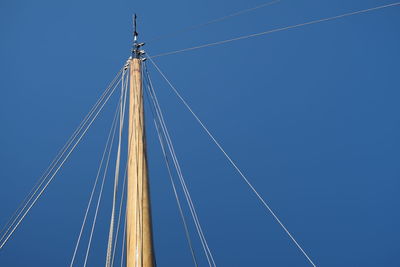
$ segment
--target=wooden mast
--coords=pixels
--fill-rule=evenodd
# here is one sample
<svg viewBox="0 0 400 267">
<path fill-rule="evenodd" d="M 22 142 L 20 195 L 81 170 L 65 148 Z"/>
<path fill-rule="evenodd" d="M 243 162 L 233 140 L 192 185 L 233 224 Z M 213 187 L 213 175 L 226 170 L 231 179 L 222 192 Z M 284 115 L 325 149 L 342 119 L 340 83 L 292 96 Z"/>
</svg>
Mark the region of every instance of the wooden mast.
<svg viewBox="0 0 400 267">
<path fill-rule="evenodd" d="M 127 267 L 151 267 L 155 266 L 153 245 L 152 238 L 152 229 L 150 199 L 146 151 L 146 143 L 144 121 L 144 113 L 141 63 L 143 62 L 140 56 L 142 52 L 138 50 L 142 44 L 137 44 L 136 40 L 137 38 L 136 25 L 135 25 L 133 58 L 130 61 L 130 85 L 129 106 L 128 163 L 127 172 L 128 178 L 126 216 L 126 242 L 127 247 L 126 256 Z"/>
</svg>

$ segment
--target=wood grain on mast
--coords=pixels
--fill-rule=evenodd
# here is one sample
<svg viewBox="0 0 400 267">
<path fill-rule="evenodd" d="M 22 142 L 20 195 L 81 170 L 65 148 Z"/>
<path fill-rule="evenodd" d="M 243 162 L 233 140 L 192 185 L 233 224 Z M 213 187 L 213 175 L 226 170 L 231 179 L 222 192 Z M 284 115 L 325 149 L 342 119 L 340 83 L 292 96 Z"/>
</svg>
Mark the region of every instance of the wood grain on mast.
<svg viewBox="0 0 400 267">
<path fill-rule="evenodd" d="M 144 116 L 143 95 L 141 77 L 141 59 L 135 58 L 130 61 L 130 72 L 129 123 L 129 139 L 128 144 L 130 153 L 128 159 L 128 179 L 127 202 L 127 230 L 126 234 L 127 246 L 127 267 L 134 267 L 139 266 L 150 267 L 154 267 L 154 260 L 152 240 L 152 229 L 150 201 L 146 151 L 146 144 L 144 124 Z"/>
<path fill-rule="evenodd" d="M 151 210 L 150 201 L 147 163 L 144 118 L 143 93 L 141 71 L 141 65 L 142 61 L 140 57 L 139 46 L 136 42 L 137 34 L 135 24 L 134 39 L 134 52 L 133 57 L 130 61 L 130 85 L 129 108 L 128 161 L 128 176 L 126 222 L 127 226 L 126 231 L 126 238 L 127 244 L 126 259 L 127 267 L 151 267 L 155 266 L 152 236 Z"/>
</svg>

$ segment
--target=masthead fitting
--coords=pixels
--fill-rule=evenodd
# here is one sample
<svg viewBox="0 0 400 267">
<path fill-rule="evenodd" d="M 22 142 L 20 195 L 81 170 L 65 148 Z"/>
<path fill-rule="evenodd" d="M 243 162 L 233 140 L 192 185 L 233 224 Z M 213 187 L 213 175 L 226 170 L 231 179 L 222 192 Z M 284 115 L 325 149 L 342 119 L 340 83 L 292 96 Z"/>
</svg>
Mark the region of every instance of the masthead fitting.
<svg viewBox="0 0 400 267">
<path fill-rule="evenodd" d="M 137 19 L 137 15 L 135 13 L 133 16 L 133 44 L 132 53 L 132 57 L 136 58 L 140 58 L 145 53 L 144 50 L 140 50 L 141 47 L 145 44 L 144 42 L 140 43 L 137 42 L 138 35 L 137 28 L 137 22 L 136 24 Z"/>
</svg>

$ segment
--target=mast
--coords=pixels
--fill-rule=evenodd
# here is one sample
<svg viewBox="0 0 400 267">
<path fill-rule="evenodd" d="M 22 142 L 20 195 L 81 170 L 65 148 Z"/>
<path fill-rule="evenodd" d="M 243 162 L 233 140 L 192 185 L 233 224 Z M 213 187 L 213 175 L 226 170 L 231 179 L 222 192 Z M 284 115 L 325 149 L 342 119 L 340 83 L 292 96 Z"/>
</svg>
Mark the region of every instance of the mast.
<svg viewBox="0 0 400 267">
<path fill-rule="evenodd" d="M 130 61 L 130 84 L 129 107 L 128 162 L 128 176 L 126 222 L 126 229 L 127 253 L 126 257 L 127 267 L 135 267 L 140 266 L 147 267 L 151 267 L 155 266 L 153 245 L 152 238 L 152 231 L 151 212 L 146 151 L 146 143 L 144 121 L 144 109 L 143 100 L 142 75 L 141 67 L 142 61 L 141 56 L 145 52 L 139 49 L 145 43 L 137 44 L 137 38 L 138 34 L 136 31 L 136 14 L 134 20 L 134 45 L 132 57 Z"/>
</svg>

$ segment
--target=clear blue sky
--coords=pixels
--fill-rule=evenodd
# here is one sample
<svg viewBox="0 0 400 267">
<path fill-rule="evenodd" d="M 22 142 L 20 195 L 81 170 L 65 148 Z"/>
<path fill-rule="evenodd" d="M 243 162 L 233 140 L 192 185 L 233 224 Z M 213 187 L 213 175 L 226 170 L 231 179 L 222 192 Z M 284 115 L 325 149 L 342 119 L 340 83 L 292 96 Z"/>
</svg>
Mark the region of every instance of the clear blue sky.
<svg viewBox="0 0 400 267">
<path fill-rule="evenodd" d="M 364 14 L 157 59 L 158 64 L 216 136 L 309 254 L 318 266 L 399 266 L 400 184 L 400 74 L 400 6 Z M 129 55 L 131 42 L 131 15 L 138 12 L 141 41 L 264 3 L 259 0 L 237 1 L 94 1 L 6 0 L 0 2 L 0 86 L 2 95 L 0 109 L 0 225 L 4 224 Z M 183 169 L 210 246 L 219 266 L 309 266 L 306 260 L 231 167 L 152 67 L 150 68 Z M 77 150 L 0 254 L 0 266 L 66 266 L 70 260 L 114 108 L 114 99 Z M 267 30 L 395 2 L 371 0 L 346 1 L 310 0 L 283 0 L 277 4 L 189 33 L 146 45 L 145 50 L 154 54 Z M 156 255 L 159 266 L 191 266 L 191 259 L 153 127 L 149 126 L 148 133 Z M 100 266 L 104 263 L 109 215 L 104 208 L 88 266 Z M 202 266 L 206 265 L 197 239 L 195 247 Z M 106 208 L 111 201 L 111 181 L 105 195 Z"/>
</svg>

